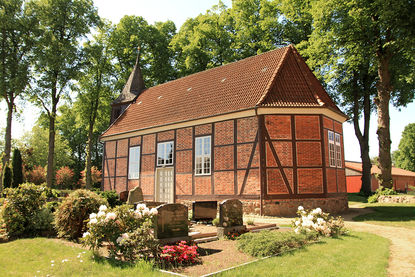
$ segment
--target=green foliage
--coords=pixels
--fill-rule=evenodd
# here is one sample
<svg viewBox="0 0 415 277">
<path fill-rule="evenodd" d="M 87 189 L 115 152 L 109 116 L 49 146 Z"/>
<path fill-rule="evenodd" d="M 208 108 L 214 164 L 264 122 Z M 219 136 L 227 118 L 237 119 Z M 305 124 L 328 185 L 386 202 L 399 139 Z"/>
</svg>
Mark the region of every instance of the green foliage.
<svg viewBox="0 0 415 277">
<path fill-rule="evenodd" d="M 31 53 L 36 37 L 36 29 L 37 25 L 36 19 L 27 12 L 26 1 L 20 0 L 9 0 L 0 2 L 0 20 L 1 24 L 0 39 L 0 100 L 4 99 L 7 104 L 7 115 L 3 117 L 7 119 L 4 141 L 4 148 L 5 158 L 1 160 L 3 164 L 9 161 L 11 149 L 12 121 L 13 114 L 16 110 L 16 100 L 23 95 L 30 80 L 30 73 Z"/>
<path fill-rule="evenodd" d="M 131 205 L 122 205 L 110 210 L 105 206 L 101 206 L 98 213 L 89 214 L 88 231 L 83 234 L 82 243 L 94 250 L 102 247 L 104 243 L 108 244 L 111 258 L 119 257 L 125 260 L 134 261 L 139 258 L 145 258 L 156 257 L 158 252 L 158 244 L 153 235 L 152 230 L 152 217 L 158 213 L 154 208 L 150 210 L 143 204 L 137 206 L 136 210 L 131 209 Z"/>
<path fill-rule="evenodd" d="M 61 167 L 56 173 L 56 184 L 59 189 L 72 189 L 74 188 L 76 183 L 74 180 L 74 172 L 69 167 L 65 166 L 63 167 Z"/>
<path fill-rule="evenodd" d="M 415 172 L 415 122 L 407 125 L 402 133 L 402 136 L 399 145 L 398 150 L 394 154 L 395 166 L 404 169 Z"/>
<path fill-rule="evenodd" d="M 260 232 L 256 233 L 249 232 L 242 235 L 238 238 L 237 243 L 239 250 L 252 256 L 259 257 L 263 257 L 280 254 L 291 249 L 301 247 L 311 241 L 314 241 L 318 239 L 318 233 L 314 232 L 305 233 L 301 233 L 297 234 L 291 231 L 287 232 L 265 231 Z"/>
<path fill-rule="evenodd" d="M 59 237 L 63 237 L 71 239 L 77 239 L 81 236 L 86 227 L 86 221 L 91 213 L 97 212 L 101 205 L 107 205 L 107 201 L 95 193 L 88 190 L 78 189 L 67 196 L 55 212 L 55 218 L 54 225 Z"/>
<path fill-rule="evenodd" d="M 376 203 L 378 200 L 379 196 L 384 195 L 395 195 L 398 193 L 393 189 L 389 188 L 385 188 L 381 186 L 379 186 L 379 187 L 375 192 L 374 194 L 368 197 L 368 203 Z"/>
<path fill-rule="evenodd" d="M 38 221 L 41 217 L 43 219 L 47 217 L 43 214 L 42 210 L 45 203 L 44 187 L 35 185 L 35 184 L 26 183 L 21 185 L 17 188 L 10 188 L 6 190 L 6 203 L 2 211 L 2 217 L 5 223 L 6 229 L 9 236 L 10 237 L 30 236 L 38 234 L 45 230 L 44 228 L 47 224 L 43 220 L 41 225 Z"/>
<path fill-rule="evenodd" d="M 115 86 L 115 91 L 121 91 L 131 72 L 136 60 L 137 47 L 140 47 L 140 64 L 142 71 L 145 84 L 149 87 L 174 79 L 175 75 L 172 65 L 172 54 L 168 47 L 170 41 L 176 30 L 174 23 L 171 20 L 164 23 L 157 23 L 153 26 L 148 24 L 144 18 L 137 16 L 124 16 L 113 29 L 110 34 L 109 45 L 109 49 L 115 60 L 115 72 L 118 77 Z"/>
<path fill-rule="evenodd" d="M 20 142 L 20 149 L 25 149 L 23 156 L 25 164 L 28 169 L 33 169 L 38 166 L 44 167 L 47 165 L 48 149 L 49 132 L 47 128 L 40 126 L 41 122 L 39 120 L 31 131 L 24 134 Z M 57 132 L 55 139 L 55 147 L 56 153 L 55 158 L 56 166 L 59 168 L 63 166 L 71 166 L 73 163 L 73 159 L 71 154 L 71 150 L 66 139 L 61 135 Z"/>
<path fill-rule="evenodd" d="M 105 199 L 106 199 L 110 207 L 113 208 L 117 206 L 122 205 L 122 203 L 119 198 L 119 195 L 115 192 L 117 191 L 102 191 L 98 192 L 98 194 Z"/>
<path fill-rule="evenodd" d="M 15 148 L 13 152 L 12 164 L 13 174 L 13 178 L 12 185 L 13 187 L 17 187 L 21 184 L 23 183 L 23 167 L 21 154 L 18 148 Z"/>
<path fill-rule="evenodd" d="M 6 162 L 3 172 L 2 180 L 3 188 L 11 188 L 12 186 L 12 171 Z"/>
<path fill-rule="evenodd" d="M 53 222 L 54 218 L 53 213 L 50 208 L 49 205 L 45 205 L 47 206 L 43 208 L 37 213 L 33 216 L 32 221 L 33 227 L 36 231 L 36 233 L 42 236 L 51 236 L 55 235 L 55 232 L 53 226 Z"/>
<path fill-rule="evenodd" d="M 212 222 L 213 225 L 215 226 L 219 226 L 220 221 L 219 218 L 215 218 Z"/>
</svg>

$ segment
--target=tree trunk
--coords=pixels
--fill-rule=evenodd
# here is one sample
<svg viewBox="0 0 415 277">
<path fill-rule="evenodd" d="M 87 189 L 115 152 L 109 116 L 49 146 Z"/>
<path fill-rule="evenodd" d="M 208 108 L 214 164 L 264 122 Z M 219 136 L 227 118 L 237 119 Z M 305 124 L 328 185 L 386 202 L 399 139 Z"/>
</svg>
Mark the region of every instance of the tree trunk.
<svg viewBox="0 0 415 277">
<path fill-rule="evenodd" d="M 87 150 L 86 157 L 86 188 L 89 189 L 92 187 L 91 169 L 92 165 L 91 164 L 92 160 L 91 155 L 92 157 L 92 150 L 93 130 L 93 126 L 94 125 L 90 124 L 88 132 Z"/>
<path fill-rule="evenodd" d="M 358 85 L 359 80 L 356 72 L 354 72 L 353 77 L 353 95 L 354 99 L 353 106 L 353 122 L 354 126 L 355 134 L 359 142 L 362 164 L 362 177 L 361 179 L 362 183 L 360 191 L 361 192 L 366 195 L 370 195 L 371 191 L 371 169 L 372 165 L 370 160 L 369 151 L 369 131 L 371 111 L 370 96 L 370 91 L 368 87 L 365 87 L 365 82 L 367 75 L 363 79 L 363 91 Z M 364 118 L 363 135 L 359 125 L 360 110 L 360 106 L 359 101 L 362 95 L 363 93 L 363 120 Z"/>
<path fill-rule="evenodd" d="M 381 173 L 378 177 L 380 185 L 387 188 L 392 188 L 392 175 L 391 173 L 392 167 L 390 150 L 391 150 L 390 128 L 389 105 L 391 94 L 391 79 L 389 69 L 389 59 L 386 54 L 378 53 L 378 76 L 379 80 L 377 86 L 377 98 L 374 100 L 377 107 L 378 115 L 378 127 L 377 132 L 379 144 L 379 166 Z"/>
<path fill-rule="evenodd" d="M 47 185 L 48 187 L 52 187 L 54 183 L 55 175 L 55 162 L 54 158 L 55 158 L 54 154 L 55 146 L 55 124 L 56 118 L 57 102 L 55 98 L 56 97 L 52 97 L 52 110 L 50 114 L 49 115 L 49 140 L 48 155 L 47 176 Z"/>
<path fill-rule="evenodd" d="M 3 171 L 5 167 L 6 163 L 8 163 L 10 159 L 11 147 L 11 140 L 12 120 L 14 103 L 14 99 L 12 98 L 7 101 L 8 107 L 7 116 L 7 120 L 5 134 L 5 138 L 4 136 L 5 142 L 4 155 L 2 161 L 2 171 L 0 176 L 2 176 Z M 2 188 L 2 180 L 0 180 L 0 188 Z"/>
</svg>

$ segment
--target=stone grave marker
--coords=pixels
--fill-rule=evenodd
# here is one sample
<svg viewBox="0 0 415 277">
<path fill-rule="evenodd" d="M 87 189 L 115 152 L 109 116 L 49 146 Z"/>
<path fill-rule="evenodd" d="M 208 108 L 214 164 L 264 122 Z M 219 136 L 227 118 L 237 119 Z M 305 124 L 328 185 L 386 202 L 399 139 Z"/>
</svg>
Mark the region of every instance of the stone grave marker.
<svg viewBox="0 0 415 277">
<path fill-rule="evenodd" d="M 206 220 L 211 221 L 216 218 L 217 214 L 217 201 L 196 201 L 192 203 L 192 220 L 196 221 L 201 220 Z"/>
<path fill-rule="evenodd" d="M 188 234 L 189 227 L 188 224 L 188 210 L 186 206 L 181 204 L 164 204 L 157 207 L 158 213 L 155 219 L 154 234 L 156 239 L 162 240 L 164 242 L 170 242 L 182 240 L 189 240 L 190 238 Z"/>
<path fill-rule="evenodd" d="M 241 201 L 237 199 L 229 199 L 221 202 L 219 206 L 219 218 L 218 237 L 222 237 L 230 232 L 242 232 L 246 230 L 246 226 L 243 223 L 243 206 Z"/>
<path fill-rule="evenodd" d="M 143 196 L 142 189 L 139 187 L 135 187 L 134 189 L 130 190 L 128 195 L 127 204 L 128 204 L 132 205 L 141 201 L 143 201 Z"/>
<path fill-rule="evenodd" d="M 120 191 L 119 197 L 121 202 L 126 203 L 128 199 L 129 191 L 122 191 L 121 193 Z"/>
</svg>

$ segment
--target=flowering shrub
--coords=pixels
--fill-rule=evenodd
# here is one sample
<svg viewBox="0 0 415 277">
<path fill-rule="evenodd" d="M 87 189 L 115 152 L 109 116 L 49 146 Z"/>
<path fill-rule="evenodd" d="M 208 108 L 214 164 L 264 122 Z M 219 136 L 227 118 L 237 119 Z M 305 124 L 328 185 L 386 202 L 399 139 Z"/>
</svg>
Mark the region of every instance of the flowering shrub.
<svg viewBox="0 0 415 277">
<path fill-rule="evenodd" d="M 55 218 L 54 225 L 59 237 L 63 237 L 71 239 L 76 239 L 82 236 L 82 234 L 86 227 L 86 221 L 91 213 L 98 211 L 100 205 L 107 205 L 107 201 L 95 193 L 88 190 L 79 189 L 68 195 L 57 209 L 55 213 Z"/>
<path fill-rule="evenodd" d="M 158 244 L 153 235 L 152 230 L 152 219 L 157 213 L 157 208 L 148 209 L 145 204 L 138 204 L 136 209 L 131 209 L 129 205 L 122 205 L 112 209 L 108 209 L 105 205 L 100 206 L 98 213 L 91 213 L 89 216 L 89 221 L 87 225 L 87 231 L 83 235 L 82 241 L 84 245 L 94 250 L 107 244 L 111 258 L 118 258 L 129 261 L 133 261 L 139 258 L 150 257 L 156 257 L 158 252 Z"/>
<path fill-rule="evenodd" d="M 327 237 L 333 236 L 337 236 L 345 233 L 343 218 L 339 217 L 335 218 L 324 212 L 319 208 L 311 210 L 306 210 L 300 205 L 297 212 L 298 217 L 293 220 L 292 225 L 296 233 L 305 233 L 314 231 L 318 233 Z"/>
<path fill-rule="evenodd" d="M 4 222 L 4 228 L 10 237 L 29 236 L 36 235 L 41 231 L 39 225 L 36 225 L 36 220 L 41 212 L 46 201 L 44 193 L 45 187 L 36 185 L 34 184 L 26 183 L 21 185 L 17 188 L 12 188 L 6 189 L 6 198 L 3 204 L 1 215 Z"/>
<path fill-rule="evenodd" d="M 162 254 L 160 256 L 161 261 L 164 265 L 166 262 L 178 266 L 178 265 L 193 264 L 200 262 L 199 254 L 197 251 L 198 247 L 195 245 L 188 245 L 186 241 L 182 241 L 175 245 L 165 245 L 162 250 Z"/>
<path fill-rule="evenodd" d="M 67 166 L 63 166 L 65 167 L 61 167 L 56 173 L 56 183 L 58 188 L 61 189 L 72 189 L 74 184 L 74 171 Z"/>
<path fill-rule="evenodd" d="M 91 169 L 91 175 L 92 187 L 96 188 L 100 188 L 100 186 L 102 179 L 102 172 L 95 167 L 96 166 L 92 166 Z M 81 178 L 79 181 L 79 183 L 81 187 L 85 187 L 86 183 L 86 170 L 83 170 L 81 173 Z"/>
<path fill-rule="evenodd" d="M 28 182 L 33 183 L 37 185 L 40 185 L 46 182 L 46 171 L 44 167 L 40 166 L 35 166 L 35 168 L 31 171 L 27 172 L 26 178 Z"/>
</svg>

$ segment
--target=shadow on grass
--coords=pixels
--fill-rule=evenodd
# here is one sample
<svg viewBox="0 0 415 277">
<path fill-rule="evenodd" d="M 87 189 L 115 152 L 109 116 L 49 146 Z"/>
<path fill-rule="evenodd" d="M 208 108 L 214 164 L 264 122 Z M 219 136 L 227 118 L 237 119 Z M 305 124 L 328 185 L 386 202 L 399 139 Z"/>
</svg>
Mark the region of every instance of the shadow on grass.
<svg viewBox="0 0 415 277">
<path fill-rule="evenodd" d="M 374 206 L 370 207 L 375 211 L 374 212 L 357 216 L 352 219 L 355 221 L 411 221 L 415 221 L 415 206 Z"/>
<path fill-rule="evenodd" d="M 368 203 L 367 198 L 359 193 L 348 193 L 348 201 L 355 202 L 364 203 Z"/>
</svg>

